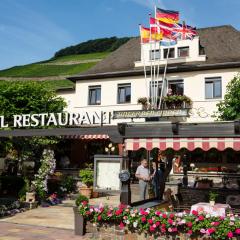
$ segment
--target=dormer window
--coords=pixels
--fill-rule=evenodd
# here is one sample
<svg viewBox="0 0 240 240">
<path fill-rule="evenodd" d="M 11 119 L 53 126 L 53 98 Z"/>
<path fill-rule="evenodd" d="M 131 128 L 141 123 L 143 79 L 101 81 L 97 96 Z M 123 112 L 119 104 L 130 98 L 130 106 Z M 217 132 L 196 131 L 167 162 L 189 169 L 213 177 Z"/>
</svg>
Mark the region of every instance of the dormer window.
<svg viewBox="0 0 240 240">
<path fill-rule="evenodd" d="M 179 47 L 178 50 L 178 56 L 179 58 L 184 57 L 189 57 L 189 47 Z"/>
<path fill-rule="evenodd" d="M 164 55 L 164 59 L 167 59 L 167 55 L 169 59 L 170 58 L 175 58 L 175 48 L 170 48 L 169 51 L 169 55 L 168 53 L 168 49 L 164 49 L 164 53 L 163 51 Z"/>
<path fill-rule="evenodd" d="M 150 55 L 149 59 L 152 60 L 159 60 L 161 58 L 160 53 L 160 49 L 155 49 L 157 50 L 152 50 L 148 53 L 150 53 Z"/>
</svg>

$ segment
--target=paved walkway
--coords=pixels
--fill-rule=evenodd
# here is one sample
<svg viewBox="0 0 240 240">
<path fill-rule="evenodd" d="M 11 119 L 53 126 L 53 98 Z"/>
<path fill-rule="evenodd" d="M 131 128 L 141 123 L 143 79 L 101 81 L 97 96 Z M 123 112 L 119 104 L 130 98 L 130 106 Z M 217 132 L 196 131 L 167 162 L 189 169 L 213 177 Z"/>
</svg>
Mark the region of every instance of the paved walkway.
<svg viewBox="0 0 240 240">
<path fill-rule="evenodd" d="M 73 231 L 71 230 L 66 230 L 54 228 L 41 227 L 37 226 L 26 225 L 16 224 L 12 223 L 0 222 L 0 240 L 70 240 L 68 239 L 75 240 L 91 239 L 87 236 L 85 237 L 75 236 Z"/>
</svg>

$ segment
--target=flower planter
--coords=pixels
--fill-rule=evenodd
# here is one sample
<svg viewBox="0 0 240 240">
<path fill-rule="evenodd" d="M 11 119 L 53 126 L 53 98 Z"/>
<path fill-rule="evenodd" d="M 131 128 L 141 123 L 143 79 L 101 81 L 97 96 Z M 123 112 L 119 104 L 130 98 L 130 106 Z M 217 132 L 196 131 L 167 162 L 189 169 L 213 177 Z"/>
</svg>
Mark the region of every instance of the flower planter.
<svg viewBox="0 0 240 240">
<path fill-rule="evenodd" d="M 93 190 L 92 194 L 92 198 L 98 198 L 99 196 L 99 192 L 94 192 Z"/>
<path fill-rule="evenodd" d="M 83 194 L 81 195 L 88 197 L 86 198 L 91 198 L 93 190 L 94 189 L 87 187 L 82 187 L 84 186 L 80 187 L 80 194 Z"/>
<path fill-rule="evenodd" d="M 215 205 L 215 201 L 209 201 L 210 205 L 213 206 Z"/>
<path fill-rule="evenodd" d="M 74 217 L 74 231 L 75 235 L 82 236 L 86 233 L 86 221 L 85 221 L 83 216 L 78 212 L 78 208 L 77 207 L 73 207 Z"/>
</svg>

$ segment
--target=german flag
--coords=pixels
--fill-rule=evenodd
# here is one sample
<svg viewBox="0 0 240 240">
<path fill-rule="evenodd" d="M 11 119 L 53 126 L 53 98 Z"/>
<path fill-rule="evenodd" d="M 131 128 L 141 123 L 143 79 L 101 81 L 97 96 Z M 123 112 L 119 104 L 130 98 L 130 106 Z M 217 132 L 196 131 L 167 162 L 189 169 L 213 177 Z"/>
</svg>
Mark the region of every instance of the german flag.
<svg viewBox="0 0 240 240">
<path fill-rule="evenodd" d="M 178 23 L 179 21 L 179 13 L 178 11 L 166 10 L 158 8 L 156 8 L 155 18 L 163 22 L 170 24 Z"/>
<path fill-rule="evenodd" d="M 141 43 L 148 43 L 150 40 L 150 29 L 148 28 L 146 28 L 142 26 L 140 26 L 140 31 Z"/>
</svg>

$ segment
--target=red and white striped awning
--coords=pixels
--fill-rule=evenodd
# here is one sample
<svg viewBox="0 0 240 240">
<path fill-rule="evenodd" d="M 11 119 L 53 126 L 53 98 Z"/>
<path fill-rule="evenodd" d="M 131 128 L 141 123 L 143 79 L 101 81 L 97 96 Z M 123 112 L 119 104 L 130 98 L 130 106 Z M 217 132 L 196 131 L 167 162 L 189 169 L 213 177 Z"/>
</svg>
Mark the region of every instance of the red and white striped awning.
<svg viewBox="0 0 240 240">
<path fill-rule="evenodd" d="M 196 148 L 200 148 L 204 150 L 205 151 L 207 151 L 212 148 L 219 149 L 217 150 L 222 151 L 228 148 L 235 149 L 233 150 L 240 151 L 240 138 L 146 138 L 142 139 L 138 138 L 134 138 L 132 139 L 125 139 L 125 149 L 135 151 L 141 148 L 145 148 L 145 149 L 150 151 L 154 148 L 157 148 L 163 151 L 169 148 L 171 148 L 177 151 L 183 148 L 187 149 L 191 151 L 195 150 Z"/>
<path fill-rule="evenodd" d="M 71 139 L 75 139 L 90 140 L 105 139 L 109 139 L 109 136 L 105 134 L 101 134 L 91 135 L 87 134 L 89 135 L 71 135 L 64 137 L 66 138 Z"/>
</svg>

